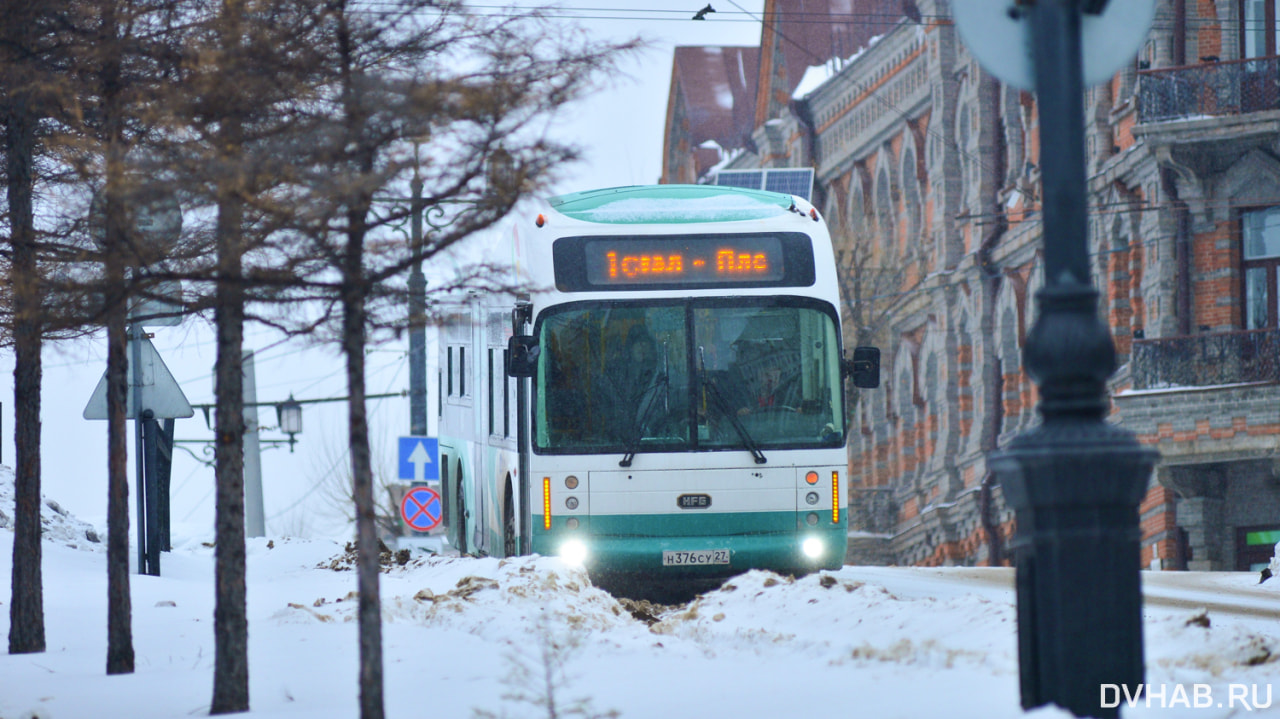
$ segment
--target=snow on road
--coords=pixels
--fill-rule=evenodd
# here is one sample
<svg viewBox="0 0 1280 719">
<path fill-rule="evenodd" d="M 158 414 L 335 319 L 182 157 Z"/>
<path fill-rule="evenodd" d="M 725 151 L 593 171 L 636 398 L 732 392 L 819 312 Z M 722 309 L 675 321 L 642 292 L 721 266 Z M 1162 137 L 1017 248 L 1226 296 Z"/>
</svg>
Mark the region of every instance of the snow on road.
<svg viewBox="0 0 1280 719">
<path fill-rule="evenodd" d="M 621 602 L 593 586 L 583 571 L 551 558 L 490 559 L 421 555 L 388 566 L 381 576 L 388 717 L 542 717 L 548 676 L 557 705 L 633 718 L 716 717 L 796 717 L 824 713 L 864 717 L 1020 717 L 1012 569 L 848 567 L 795 579 L 751 571 L 684 605 L 663 608 Z M 212 683 L 213 550 L 204 538 L 188 538 L 162 557 L 162 577 L 132 576 L 133 632 L 138 667 L 133 675 L 106 677 L 106 552 L 86 535 L 94 529 L 47 507 L 43 568 L 48 651 L 32 655 L 0 655 L 0 719 L 92 717 L 178 717 L 207 715 Z M 250 540 L 248 586 L 252 717 L 357 717 L 356 580 L 349 551 L 339 542 L 278 538 Z M 1280 580 L 1259 586 L 1255 574 L 1145 573 L 1147 682 L 1165 690 L 1162 701 L 1125 710 L 1124 717 L 1280 716 L 1278 706 L 1246 712 L 1231 692 L 1245 691 L 1250 710 L 1269 701 L 1280 673 Z M 12 529 L 0 516 L 0 609 L 10 601 Z M 0 508 L 11 512 L 11 474 L 0 474 Z M 1039 719 L 1070 716 L 1049 706 L 1028 714 Z M 1223 706 L 1192 706 L 1197 684 L 1208 702 Z M 7 637 L 9 611 L 2 611 L 0 628 Z M 1186 706 L 1177 701 L 1177 687 L 1184 687 Z"/>
</svg>

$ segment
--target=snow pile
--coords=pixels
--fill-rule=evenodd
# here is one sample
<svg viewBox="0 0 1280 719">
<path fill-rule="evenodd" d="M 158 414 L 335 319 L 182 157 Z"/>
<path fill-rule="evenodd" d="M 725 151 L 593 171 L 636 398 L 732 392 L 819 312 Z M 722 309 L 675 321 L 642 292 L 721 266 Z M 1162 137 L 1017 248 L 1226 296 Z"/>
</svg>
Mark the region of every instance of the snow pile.
<svg viewBox="0 0 1280 719">
<path fill-rule="evenodd" d="M 382 619 L 389 623 L 408 623 L 460 631 L 496 641 L 508 640 L 513 630 L 520 634 L 537 631 L 540 624 L 549 621 L 566 624 L 570 629 L 592 632 L 614 631 L 639 626 L 626 609 L 612 596 L 593 586 L 583 568 L 569 566 L 558 558 L 524 557 L 500 560 L 432 556 L 414 559 L 382 576 Z M 306 604 L 292 603 L 272 616 L 274 621 L 285 623 L 330 622 L 355 622 L 358 596 L 354 591 L 334 600 L 320 597 Z"/>
<path fill-rule="evenodd" d="M 825 572 L 795 579 L 764 571 L 752 571 L 729 580 L 723 587 L 663 616 L 652 631 L 677 636 L 710 646 L 748 649 L 768 644 L 828 654 L 831 661 L 875 661 L 942 668 L 961 663 L 980 665 L 994 672 L 1016 672 L 1016 648 L 1010 632 L 1015 620 L 1014 606 L 969 594 L 942 599 L 900 597 L 879 585 L 858 580 L 852 567 L 835 572 Z M 956 626 L 964 626 L 977 632 L 955 633 Z"/>
<path fill-rule="evenodd" d="M 668 719 L 681 716 L 795 717 L 798 696 L 851 704 L 857 716 L 932 719 L 1068 719 L 1068 712 L 1049 706 L 1025 714 L 1020 706 L 1012 569 L 848 567 L 795 579 L 764 571 L 749 571 L 684 605 L 665 607 L 617 600 L 592 585 L 584 571 L 554 558 L 526 557 L 503 560 L 387 551 L 379 577 L 386 715 L 467 717 L 544 716 L 548 701 L 601 717 L 614 710 L 627 719 Z M 157 719 L 208 714 L 213 666 L 214 547 L 202 538 L 182 538 L 163 556 L 161 577 L 130 575 L 136 673 L 126 678 L 105 675 L 107 596 L 105 554 L 75 534 L 87 526 L 49 507 L 43 565 L 47 652 L 29 655 L 0 655 L 0 717 L 81 717 Z M 342 542 L 255 537 L 246 541 L 252 716 L 264 719 L 345 719 L 358 715 L 357 579 L 350 550 Z M 1280 579 L 1259 586 L 1253 573 L 1143 572 L 1147 683 L 1172 698 L 1179 687 L 1210 686 L 1221 706 L 1194 709 L 1195 719 L 1225 719 L 1235 711 L 1226 701 L 1230 687 L 1248 687 L 1250 701 L 1261 709 L 1280 675 L 1280 638 L 1274 628 Z M 0 527 L 0 604 L 9 600 L 13 533 Z M 12 474 L 0 473 L 0 507 L 11 512 Z M 1163 709 L 1138 706 L 1124 717 L 1165 716 Z M 8 612 L 0 611 L 0 634 L 7 633 Z"/>
<path fill-rule="evenodd" d="M 1274 632 L 1260 632 L 1239 622 L 1221 618 L 1215 620 L 1208 609 L 1190 615 L 1148 619 L 1145 628 L 1147 635 L 1145 642 L 1149 675 L 1164 674 L 1163 681 L 1210 683 L 1253 671 L 1275 677 L 1280 674 L 1280 640 Z M 1149 676 L 1148 681 L 1157 681 L 1156 676 Z"/>
<path fill-rule="evenodd" d="M 55 501 L 41 496 L 41 514 L 42 536 L 44 540 L 74 548 L 106 552 L 104 537 L 91 525 L 76 518 Z M 15 496 L 15 479 L 13 470 L 8 467 L 0 466 L 0 529 L 12 530 L 14 526 Z"/>
</svg>

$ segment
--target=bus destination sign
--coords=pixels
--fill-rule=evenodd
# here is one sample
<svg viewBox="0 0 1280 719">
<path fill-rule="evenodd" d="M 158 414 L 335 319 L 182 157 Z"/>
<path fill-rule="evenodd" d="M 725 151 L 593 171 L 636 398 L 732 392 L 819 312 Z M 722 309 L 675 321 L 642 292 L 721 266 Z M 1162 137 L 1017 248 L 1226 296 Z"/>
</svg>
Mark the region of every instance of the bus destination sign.
<svg viewBox="0 0 1280 719">
<path fill-rule="evenodd" d="M 584 237 L 564 238 L 556 242 L 553 252 L 558 286 L 565 290 L 697 288 L 727 286 L 778 286 L 788 284 L 808 284 L 812 282 L 812 253 L 807 242 L 800 242 L 786 234 L 738 235 Z"/>
</svg>

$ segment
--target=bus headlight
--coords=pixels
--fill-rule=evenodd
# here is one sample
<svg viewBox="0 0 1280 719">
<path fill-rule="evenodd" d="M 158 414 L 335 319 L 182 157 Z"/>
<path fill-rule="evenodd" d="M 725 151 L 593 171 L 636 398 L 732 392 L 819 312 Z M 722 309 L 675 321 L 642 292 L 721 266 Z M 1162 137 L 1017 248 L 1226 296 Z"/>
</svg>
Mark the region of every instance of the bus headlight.
<svg viewBox="0 0 1280 719">
<path fill-rule="evenodd" d="M 560 546 L 560 557 L 567 563 L 574 566 L 580 566 L 584 564 L 588 552 L 586 544 L 580 540 L 574 539 L 569 539 Z"/>
<path fill-rule="evenodd" d="M 823 553 L 824 549 L 822 540 L 815 537 L 808 537 L 802 543 L 802 551 L 807 558 L 814 559 L 818 559 Z"/>
</svg>

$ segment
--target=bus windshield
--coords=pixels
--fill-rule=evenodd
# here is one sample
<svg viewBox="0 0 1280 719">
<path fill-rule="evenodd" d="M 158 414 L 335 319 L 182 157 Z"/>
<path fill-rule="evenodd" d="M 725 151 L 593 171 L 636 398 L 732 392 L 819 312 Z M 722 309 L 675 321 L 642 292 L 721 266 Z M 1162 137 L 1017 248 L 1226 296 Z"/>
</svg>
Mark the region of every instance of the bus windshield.
<svg viewBox="0 0 1280 719">
<path fill-rule="evenodd" d="M 535 449 L 542 453 L 633 453 L 744 449 L 752 450 L 840 446 L 844 440 L 839 336 L 834 310 L 823 302 L 802 298 L 735 298 L 570 303 L 547 311 L 540 320 L 538 334 L 542 351 L 535 387 L 534 420 Z"/>
</svg>

